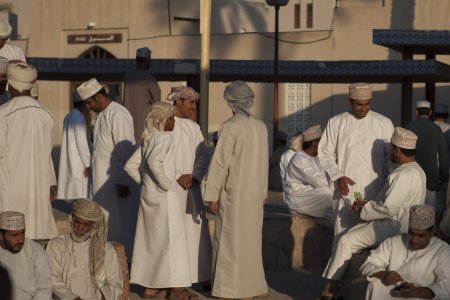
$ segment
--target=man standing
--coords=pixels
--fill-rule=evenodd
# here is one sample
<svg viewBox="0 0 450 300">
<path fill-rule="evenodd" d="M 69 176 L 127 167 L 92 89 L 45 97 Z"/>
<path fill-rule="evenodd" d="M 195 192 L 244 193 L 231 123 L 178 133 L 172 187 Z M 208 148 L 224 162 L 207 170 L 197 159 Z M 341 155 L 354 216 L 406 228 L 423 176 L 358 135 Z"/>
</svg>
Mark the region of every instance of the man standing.
<svg viewBox="0 0 450 300">
<path fill-rule="evenodd" d="M 12 60 L 19 60 L 23 62 L 27 62 L 25 56 L 23 52 L 20 48 L 6 43 L 10 37 L 12 31 L 12 27 L 11 26 L 7 21 L 1 20 L 0 21 L 0 57 L 3 57 L 11 61 Z"/>
<path fill-rule="evenodd" d="M 369 284 L 366 295 L 366 300 L 379 299 L 386 300 L 402 298 L 427 299 L 434 299 L 439 300 L 450 299 L 450 246 L 434 236 L 435 214 L 434 208 L 429 205 L 417 205 L 410 208 L 409 229 L 407 233 L 390 238 L 383 242 L 367 259 L 360 269 L 362 273 L 369 280 Z"/>
<path fill-rule="evenodd" d="M 192 283 L 209 281 L 211 277 L 211 263 L 212 247 L 209 232 L 204 203 L 201 195 L 200 184 L 208 168 L 210 157 L 201 131 L 199 125 L 190 119 L 191 115 L 196 109 L 196 104 L 199 99 L 199 94 L 192 88 L 186 86 L 172 87 L 172 89 L 166 100 L 174 104 L 177 109 L 175 116 L 175 125 L 172 132 L 177 183 L 177 191 L 184 214 L 184 222 L 189 252 L 190 270 Z"/>
<path fill-rule="evenodd" d="M 205 192 L 205 201 L 210 202 L 210 208 L 212 212 L 216 213 L 213 252 L 212 295 L 217 297 L 234 298 L 245 298 L 268 294 L 268 290 L 262 262 L 262 237 L 263 203 L 267 196 L 268 174 L 268 135 L 266 125 L 250 113 L 250 109 L 253 103 L 254 93 L 244 81 L 234 81 L 225 88 L 224 97 L 233 113 L 232 117 L 223 123 L 219 131 L 219 140 L 212 159 L 208 175 Z"/>
<path fill-rule="evenodd" d="M 115 300 L 121 299 L 123 280 L 117 255 L 112 245 L 106 241 L 107 228 L 106 217 L 98 204 L 91 200 L 81 198 L 75 201 L 70 215 L 71 233 L 59 236 L 49 241 L 46 249 L 48 256 L 54 296 L 58 299 Z"/>
<path fill-rule="evenodd" d="M 11 211 L 0 212 L 0 265 L 6 268 L 11 278 L 13 289 L 13 299 L 18 300 L 47 300 L 51 299 L 51 286 L 52 288 L 47 256 L 44 249 L 37 243 L 32 240 L 25 238 L 25 218 L 22 213 Z M 0 285 L 5 284 L 1 281 Z"/>
<path fill-rule="evenodd" d="M 427 101 L 417 101 L 416 106 L 416 114 L 417 120 L 410 122 L 407 126 L 407 128 L 414 132 L 418 137 L 416 160 L 425 172 L 427 179 L 427 188 L 426 203 L 436 207 L 441 208 L 442 204 L 437 205 L 436 200 L 436 193 L 440 188 L 441 184 L 448 179 L 449 175 L 447 155 L 447 148 L 445 139 L 441 129 L 430 120 L 431 112 L 431 103 Z"/>
<path fill-rule="evenodd" d="M 370 110 L 372 98 L 372 89 L 370 85 L 363 83 L 357 83 L 349 86 L 349 103 L 352 111 L 342 113 L 330 119 L 320 142 L 318 152 L 319 159 L 324 169 L 335 183 L 336 187 L 334 199 L 339 200 L 335 224 L 335 243 L 342 234 L 357 223 L 358 219 L 350 210 L 351 203 L 355 200 L 355 193 L 366 199 L 374 199 L 383 185 L 388 174 L 388 165 L 390 158 L 390 150 L 389 141 L 393 133 L 394 128 L 391 121 L 382 115 Z"/>
<path fill-rule="evenodd" d="M 330 186 L 325 173 L 317 157 L 317 151 L 322 133 L 320 126 L 316 125 L 309 128 L 301 134 L 300 150 L 293 156 L 289 163 L 286 173 L 284 182 L 285 188 L 285 202 L 291 210 L 320 219 L 325 220 L 327 224 L 334 221 L 333 204 L 333 190 Z"/>
<path fill-rule="evenodd" d="M 136 187 L 131 195 L 131 188 L 135 186 L 124 170 L 124 166 L 134 151 L 134 142 L 133 121 L 131 115 L 124 107 L 108 98 L 105 90 L 98 82 L 94 78 L 83 83 L 77 88 L 77 92 L 90 109 L 97 113 L 93 131 L 93 147 L 92 164 L 93 190 L 94 200 L 110 213 L 108 239 L 122 243 L 125 247 L 128 259 L 131 260 L 132 249 L 137 216 L 139 194 Z"/>
<path fill-rule="evenodd" d="M 90 170 L 91 156 L 87 138 L 86 125 L 86 121 L 83 112 L 85 109 L 85 105 L 76 91 L 72 96 L 73 109 L 69 113 L 64 120 L 61 147 L 60 161 L 59 165 L 58 190 L 57 194 L 59 199 L 71 200 L 75 199 L 88 197 L 88 177 Z"/>
<path fill-rule="evenodd" d="M 353 227 L 339 239 L 324 272 L 323 276 L 329 280 L 322 294 L 325 297 L 335 296 L 338 284 L 347 270 L 352 255 L 365 248 L 376 246 L 388 238 L 401 233 L 406 233 L 408 229 L 409 210 L 413 205 L 424 204 L 426 189 L 426 180 L 424 172 L 415 161 L 415 153 L 417 137 L 413 132 L 397 126 L 391 140 L 392 148 L 392 160 L 400 166 L 389 175 L 386 183 L 375 199 L 370 201 L 362 199 L 354 201 L 351 210 L 365 222 L 357 224 Z"/>
<path fill-rule="evenodd" d="M 127 108 L 133 118 L 134 132 L 136 144 L 141 145 L 141 135 L 144 129 L 145 117 L 149 110 L 152 103 L 160 101 L 161 97 L 161 93 L 160 88 L 155 78 L 149 71 L 151 59 L 151 52 L 149 48 L 145 47 L 137 50 L 136 55 L 136 68 L 126 73 L 124 80 L 124 91 L 123 104 L 125 108 Z"/>
<path fill-rule="evenodd" d="M 48 239 L 57 235 L 57 229 L 53 216 L 50 201 L 50 183 L 54 173 L 53 166 L 51 159 L 52 141 L 53 117 L 47 109 L 30 96 L 30 91 L 37 76 L 36 69 L 32 66 L 22 62 L 10 64 L 7 71 L 8 84 L 12 99 L 0 107 L 0 211 L 7 211 L 14 210 L 25 214 L 27 227 L 26 236 L 32 239 Z"/>
</svg>

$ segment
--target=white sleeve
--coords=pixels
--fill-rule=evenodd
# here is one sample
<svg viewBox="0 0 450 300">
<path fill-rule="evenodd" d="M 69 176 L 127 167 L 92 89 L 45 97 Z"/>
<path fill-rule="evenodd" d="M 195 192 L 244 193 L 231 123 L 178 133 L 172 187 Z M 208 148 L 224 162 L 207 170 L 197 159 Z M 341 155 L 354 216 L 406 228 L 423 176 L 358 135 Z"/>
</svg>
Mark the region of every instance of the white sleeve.
<svg viewBox="0 0 450 300">
<path fill-rule="evenodd" d="M 155 146 L 151 151 L 146 159 L 146 163 L 147 163 L 155 178 L 159 187 L 165 191 L 168 191 L 174 182 L 174 179 L 172 180 L 168 178 L 165 172 L 164 163 L 166 157 L 172 145 L 172 137 L 169 135 L 165 135 L 158 138 L 158 142 L 157 140 Z"/>
<path fill-rule="evenodd" d="M 369 276 L 375 273 L 382 271 L 388 271 L 389 263 L 392 252 L 392 238 L 389 238 L 379 245 L 378 248 L 371 253 L 363 264 L 360 266 L 360 271 L 364 277 L 365 275 L 370 282 L 371 278 Z"/>
<path fill-rule="evenodd" d="M 436 257 L 437 261 L 436 264 L 436 268 L 434 272 L 435 276 L 435 283 L 428 287 L 428 288 L 432 290 L 435 295 L 434 299 L 444 300 L 445 299 L 450 299 L 450 247 L 447 245 L 445 245 L 444 251 L 440 251 L 440 253 Z"/>
<path fill-rule="evenodd" d="M 75 122 L 71 124 L 73 128 L 74 132 L 76 145 L 77 147 L 78 153 L 85 168 L 90 167 L 91 160 L 91 156 L 89 148 L 87 139 L 86 124 L 84 117 L 83 118 L 81 114 L 81 117 L 74 119 Z"/>
<path fill-rule="evenodd" d="M 139 168 L 141 164 L 142 158 L 142 146 L 138 148 L 137 148 L 133 155 L 131 157 L 127 162 L 124 168 L 125 170 L 128 174 L 135 182 L 139 184 L 141 182 L 141 178 Z"/>
<path fill-rule="evenodd" d="M 105 281 L 104 285 L 100 287 L 101 292 L 105 299 L 106 300 L 117 300 L 121 299 L 122 294 L 123 290 L 123 277 L 117 255 L 112 245 L 107 243 L 105 254 L 106 269 L 105 276 Z"/>
<path fill-rule="evenodd" d="M 337 133 L 334 132 L 334 128 L 339 127 L 332 124 L 334 120 L 330 120 L 327 125 L 323 134 L 320 141 L 318 149 L 318 156 L 321 164 L 324 169 L 328 174 L 331 180 L 335 181 L 344 175 L 339 168 L 337 161 L 336 153 L 337 149 Z"/>
<path fill-rule="evenodd" d="M 301 156 L 296 155 L 291 161 L 287 171 L 291 177 L 295 178 L 303 182 L 304 184 L 309 185 L 315 188 L 322 187 L 328 187 L 328 183 L 326 179 L 318 171 L 313 164 L 311 160 Z M 323 179 L 322 182 L 318 179 Z"/>
</svg>

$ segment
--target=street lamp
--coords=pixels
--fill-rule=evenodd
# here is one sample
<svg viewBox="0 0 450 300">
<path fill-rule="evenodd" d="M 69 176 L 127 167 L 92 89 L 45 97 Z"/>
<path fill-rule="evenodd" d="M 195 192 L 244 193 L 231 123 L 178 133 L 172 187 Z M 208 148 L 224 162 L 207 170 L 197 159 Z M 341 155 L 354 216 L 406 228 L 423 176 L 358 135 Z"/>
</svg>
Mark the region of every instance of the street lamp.
<svg viewBox="0 0 450 300">
<path fill-rule="evenodd" d="M 273 72 L 274 77 L 273 96 L 273 133 L 274 145 L 275 143 L 275 135 L 278 129 L 278 84 L 279 80 L 278 75 L 278 44 L 279 40 L 278 36 L 279 32 L 279 10 L 280 6 L 285 6 L 290 0 L 266 0 L 267 5 L 275 7 L 275 27 L 274 50 L 274 68 Z"/>
</svg>

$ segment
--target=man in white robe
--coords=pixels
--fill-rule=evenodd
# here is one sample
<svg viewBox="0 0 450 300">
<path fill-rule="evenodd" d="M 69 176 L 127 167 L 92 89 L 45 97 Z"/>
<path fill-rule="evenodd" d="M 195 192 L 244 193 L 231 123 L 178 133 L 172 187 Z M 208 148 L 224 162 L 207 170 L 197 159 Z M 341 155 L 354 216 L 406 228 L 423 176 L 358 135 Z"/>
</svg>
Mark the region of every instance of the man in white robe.
<svg viewBox="0 0 450 300">
<path fill-rule="evenodd" d="M 7 21 L 1 20 L 0 21 L 0 57 L 3 57 L 11 61 L 14 60 L 19 60 L 23 62 L 27 62 L 25 56 L 23 52 L 20 48 L 6 43 L 10 37 L 12 31 L 12 27 L 11 26 Z"/>
<path fill-rule="evenodd" d="M 323 275 L 329 281 L 321 294 L 325 297 L 333 296 L 336 292 L 339 282 L 343 277 L 348 267 L 352 255 L 365 248 L 376 246 L 388 238 L 398 234 L 408 232 L 409 209 L 414 205 L 425 203 L 426 187 L 426 177 L 424 172 L 415 160 L 415 152 L 417 137 L 414 133 L 401 127 L 397 127 L 391 139 L 392 149 L 392 161 L 400 164 L 398 168 L 390 174 L 386 183 L 374 200 L 368 201 L 363 199 L 355 200 L 351 208 L 354 213 L 359 216 L 364 222 L 357 224 L 341 237 L 333 251 Z"/>
<path fill-rule="evenodd" d="M 131 261 L 132 248 L 139 204 L 139 193 L 138 189 L 124 170 L 124 166 L 133 153 L 135 148 L 133 121 L 129 112 L 121 105 L 109 99 L 104 88 L 94 78 L 78 86 L 77 91 L 89 108 L 98 114 L 95 119 L 93 134 L 92 172 L 93 184 L 92 189 L 94 200 L 109 212 L 109 223 L 108 240 L 120 242 L 124 245 L 128 260 Z"/>
<path fill-rule="evenodd" d="M 349 85 L 349 101 L 351 108 L 351 112 L 345 112 L 333 117 L 329 120 L 319 145 L 318 156 L 323 167 L 336 186 L 334 199 L 339 200 L 335 224 L 335 243 L 344 232 L 356 224 L 358 220 L 350 210 L 350 205 L 355 199 L 356 192 L 366 199 L 374 199 L 384 184 L 388 173 L 390 154 L 389 142 L 394 130 L 392 123 L 388 118 L 370 110 L 372 98 L 372 90 L 370 85 L 361 83 Z"/>
<path fill-rule="evenodd" d="M 0 106 L 7 102 L 9 99 L 8 94 L 6 91 L 7 83 L 6 72 L 9 65 L 9 60 L 5 58 L 0 57 Z"/>
<path fill-rule="evenodd" d="M 88 197 L 88 177 L 90 169 L 91 160 L 91 156 L 87 138 L 86 121 L 83 113 L 85 105 L 77 93 L 73 93 L 73 108 L 64 119 L 61 146 L 59 167 L 58 190 L 57 194 L 58 199 L 70 200 Z"/>
<path fill-rule="evenodd" d="M 366 300 L 385 300 L 403 298 L 445 300 L 450 299 L 450 246 L 438 238 L 434 236 L 435 214 L 434 208 L 429 205 L 418 205 L 411 207 L 408 233 L 389 238 L 380 245 L 367 259 L 360 269 L 363 275 L 367 277 L 369 283 L 366 295 Z M 405 287 L 398 287 L 402 283 Z"/>
<path fill-rule="evenodd" d="M 250 113 L 250 108 L 253 103 L 254 93 L 244 81 L 234 81 L 225 88 L 224 97 L 233 113 L 232 117 L 223 123 L 219 131 L 219 139 L 210 165 L 205 192 L 205 201 L 210 202 L 211 212 L 216 213 L 213 249 L 212 296 L 227 298 L 246 298 L 267 295 L 268 289 L 262 262 L 262 239 L 263 205 L 264 201 L 267 197 L 268 175 L 268 135 L 266 125 Z"/>
<path fill-rule="evenodd" d="M 192 88 L 185 86 L 173 87 L 166 100 L 172 103 L 176 106 L 177 110 L 175 117 L 175 125 L 172 132 L 177 183 L 177 192 L 184 214 L 184 222 L 188 244 L 191 277 L 192 283 L 209 281 L 211 277 L 211 266 L 212 244 L 209 232 L 208 221 L 206 217 L 206 211 L 201 194 L 200 184 L 204 176 L 207 171 L 210 159 L 209 153 L 201 131 L 199 125 L 190 119 L 191 114 L 196 110 L 196 105 L 200 95 Z"/>
<path fill-rule="evenodd" d="M 151 50 L 147 47 L 137 49 L 136 54 L 136 68 L 127 72 L 123 80 L 124 82 L 123 106 L 128 109 L 133 118 L 134 130 L 136 144 L 141 145 L 141 135 L 145 127 L 145 115 L 149 112 L 150 106 L 153 103 L 161 100 L 161 91 L 156 79 L 149 71 L 151 60 Z"/>
<path fill-rule="evenodd" d="M 22 63 L 11 63 L 8 67 L 7 73 L 9 88 L 12 99 L 0 107 L 0 211 L 8 211 L 12 210 L 21 212 L 25 214 L 27 227 L 26 236 L 32 239 L 48 239 L 58 235 L 50 202 L 50 185 L 54 185 L 54 170 L 51 158 L 52 144 L 53 116 L 43 105 L 30 96 L 30 90 L 37 76 L 36 69 L 32 66 Z"/>
<path fill-rule="evenodd" d="M 7 269 L 11 278 L 13 290 L 13 300 L 47 300 L 51 299 L 51 280 L 47 256 L 42 246 L 32 240 L 25 238 L 25 216 L 21 213 L 12 211 L 0 212 L 0 265 Z M 5 284 L 0 281 L 0 285 Z"/>
<path fill-rule="evenodd" d="M 59 236 L 49 241 L 46 249 L 49 261 L 52 284 L 52 293 L 56 299 L 111 300 L 120 300 L 122 295 L 123 279 L 117 255 L 111 243 L 106 241 L 107 225 L 106 217 L 100 206 L 91 200 L 81 198 L 75 201 L 70 217 L 71 233 Z"/>
<path fill-rule="evenodd" d="M 317 157 L 317 151 L 322 133 L 320 125 L 309 127 L 302 135 L 300 146 L 304 150 L 299 150 L 292 158 L 287 169 L 284 182 L 285 197 L 284 201 L 291 210 L 322 220 L 328 225 L 333 226 L 334 217 L 333 206 L 334 202 L 333 197 L 333 190 L 330 186 L 328 179 Z"/>
</svg>

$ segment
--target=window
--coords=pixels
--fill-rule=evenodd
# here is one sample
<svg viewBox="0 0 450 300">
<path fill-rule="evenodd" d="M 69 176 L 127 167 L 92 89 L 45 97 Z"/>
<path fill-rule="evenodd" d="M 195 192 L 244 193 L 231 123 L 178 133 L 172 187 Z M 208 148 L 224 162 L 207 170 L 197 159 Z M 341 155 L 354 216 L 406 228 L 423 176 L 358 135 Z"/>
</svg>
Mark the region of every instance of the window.
<svg viewBox="0 0 450 300">
<path fill-rule="evenodd" d="M 312 3 L 308 3 L 307 6 L 307 18 L 306 16 L 307 22 L 307 28 L 313 28 L 313 5 Z"/>
<path fill-rule="evenodd" d="M 300 15 L 301 11 L 300 4 L 295 4 L 294 7 L 294 28 L 300 28 L 300 19 L 301 21 Z"/>
<path fill-rule="evenodd" d="M 287 133 L 290 137 L 299 131 L 307 129 L 310 125 L 311 119 L 311 84 L 307 83 L 288 83 L 287 86 L 287 114 Z"/>
</svg>

